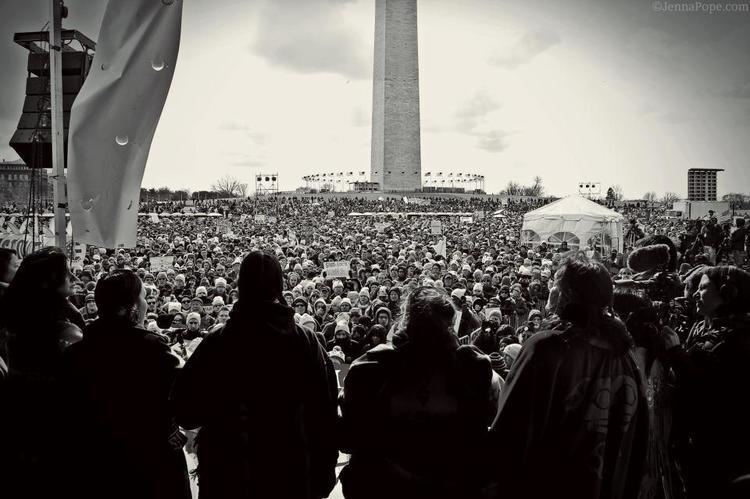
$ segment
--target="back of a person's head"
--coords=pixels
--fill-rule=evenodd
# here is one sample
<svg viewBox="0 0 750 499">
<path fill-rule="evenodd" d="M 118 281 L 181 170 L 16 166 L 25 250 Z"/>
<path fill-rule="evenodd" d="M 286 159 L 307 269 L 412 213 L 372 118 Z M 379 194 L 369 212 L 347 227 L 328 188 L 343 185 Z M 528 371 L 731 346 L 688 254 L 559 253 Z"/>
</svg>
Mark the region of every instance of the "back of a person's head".
<svg viewBox="0 0 750 499">
<path fill-rule="evenodd" d="M 415 289 L 409 296 L 404 308 L 403 328 L 410 342 L 417 344 L 437 346 L 447 344 L 446 339 L 453 338 L 452 324 L 456 313 L 456 309 L 448 294 L 438 288 L 423 286 Z"/>
<path fill-rule="evenodd" d="M 22 261 L 13 280 L 10 284 L 3 303 L 2 321 L 7 324 L 37 319 L 57 319 L 62 311 L 66 296 L 60 294 L 60 289 L 64 286 L 69 274 L 66 255 L 59 248 L 45 247 L 25 257 Z M 44 310 L 44 314 L 39 314 L 40 310 Z"/>
<path fill-rule="evenodd" d="M 613 294 L 612 282 L 609 272 L 601 263 L 580 257 L 566 260 L 556 274 L 556 286 L 560 292 L 560 305 L 576 305 L 597 310 L 602 310 L 611 303 Z"/>
<path fill-rule="evenodd" d="M 240 267 L 238 282 L 239 299 L 246 307 L 249 302 L 273 302 L 286 303 L 282 296 L 283 286 L 283 276 L 281 268 L 275 256 L 261 251 L 253 251 L 244 258 Z"/>
<path fill-rule="evenodd" d="M 123 319 L 136 324 L 138 316 L 138 304 L 142 288 L 141 282 L 137 274 L 129 270 L 120 269 L 113 272 L 99 281 L 95 289 L 95 299 L 100 317 L 107 319 Z"/>
</svg>

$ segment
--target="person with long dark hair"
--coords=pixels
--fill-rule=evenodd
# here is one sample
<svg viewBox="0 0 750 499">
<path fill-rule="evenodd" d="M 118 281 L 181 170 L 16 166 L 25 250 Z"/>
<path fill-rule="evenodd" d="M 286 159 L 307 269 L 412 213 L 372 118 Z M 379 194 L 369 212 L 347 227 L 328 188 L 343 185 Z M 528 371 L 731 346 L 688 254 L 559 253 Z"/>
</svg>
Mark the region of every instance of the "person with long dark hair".
<svg viewBox="0 0 750 499">
<path fill-rule="evenodd" d="M 496 413 L 499 380 L 493 373 L 489 359 L 473 346 L 459 346 L 453 327 L 456 311 L 451 299 L 445 292 L 433 287 L 418 287 L 408 296 L 396 346 L 380 343 L 353 363 L 345 380 L 342 405 L 342 451 L 352 454 L 350 461 L 341 474 L 344 495 L 349 499 L 402 498 L 416 499 L 467 498 L 478 497 L 486 476 L 486 455 L 484 451 L 488 425 Z"/>
<path fill-rule="evenodd" d="M 205 338 L 195 351 L 178 377 L 172 395 L 178 423 L 186 429 L 200 428 L 197 440 L 198 472 L 201 499 L 261 498 L 304 499 L 327 497 L 335 483 L 335 467 L 338 456 L 335 443 L 337 381 L 328 370 L 327 355 L 314 333 L 294 324 L 294 312 L 284 301 L 281 267 L 274 256 L 256 250 L 243 259 L 239 273 L 239 296 L 225 325 Z"/>
<path fill-rule="evenodd" d="M 57 495 L 61 481 L 59 469 L 59 455 L 62 445 L 60 429 L 49 419 L 60 413 L 64 403 L 60 398 L 58 373 L 64 349 L 81 338 L 81 330 L 69 320 L 70 275 L 66 256 L 59 248 L 40 249 L 24 258 L 8 288 L 0 306 L 0 329 L 5 329 L 7 341 L 8 376 L 0 388 L 0 489 L 3 497 L 45 498 Z"/>
<path fill-rule="evenodd" d="M 697 313 L 701 318 L 693 325 L 683 345 L 675 332 L 667 340 L 669 365 L 677 375 L 678 402 L 674 417 L 686 428 L 681 444 L 688 498 L 694 499 L 733 497 L 733 481 L 750 473 L 750 398 L 746 384 L 750 378 L 750 273 L 733 266 L 720 266 L 701 269 L 699 282 L 693 296 Z"/>
<path fill-rule="evenodd" d="M 98 282 L 94 296 L 101 316 L 86 328 L 84 339 L 65 351 L 62 374 L 69 411 L 69 434 L 74 467 L 69 473 L 77 497 L 189 499 L 190 493 L 186 462 L 182 449 L 185 439 L 179 431 L 170 410 L 169 395 L 180 361 L 156 334 L 147 331 L 142 327 L 147 308 L 145 290 L 138 276 L 133 271 L 118 269 Z"/>
<path fill-rule="evenodd" d="M 554 330 L 538 332 L 525 343 L 509 374 L 501 397 L 499 413 L 491 428 L 491 439 L 496 458 L 493 489 L 495 497 L 522 497 L 526 498 L 573 497 L 580 499 L 630 499 L 638 496 L 647 443 L 648 415 L 642 376 L 631 354 L 632 340 L 624 325 L 608 313 L 613 297 L 612 281 L 604 265 L 577 257 L 566 261 L 556 273 L 557 301 L 553 311 L 561 318 Z"/>
</svg>

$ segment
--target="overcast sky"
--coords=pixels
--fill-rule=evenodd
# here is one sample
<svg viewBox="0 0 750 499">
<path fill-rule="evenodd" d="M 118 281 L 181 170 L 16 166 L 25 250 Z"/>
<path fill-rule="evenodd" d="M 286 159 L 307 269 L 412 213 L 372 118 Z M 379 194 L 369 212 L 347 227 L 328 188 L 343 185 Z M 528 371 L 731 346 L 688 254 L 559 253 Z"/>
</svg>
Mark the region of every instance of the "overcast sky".
<svg viewBox="0 0 750 499">
<path fill-rule="evenodd" d="M 419 43 L 423 171 L 470 172 L 487 175 L 487 191 L 497 192 L 511 180 L 529 184 L 535 175 L 541 176 L 549 193 L 562 195 L 576 192 L 579 180 L 621 185 L 627 198 L 641 197 L 646 191 L 686 193 L 686 170 L 691 167 L 725 168 L 719 177 L 719 192 L 750 192 L 750 13 L 659 12 L 651 0 L 419 0 Z M 152 145 L 144 179 L 145 187 L 206 188 L 220 175 L 230 174 L 250 183 L 257 172 L 279 172 L 282 189 L 292 189 L 302 184 L 301 176 L 313 172 L 369 171 L 375 0 L 185 0 L 181 46 L 171 90 Z M 8 143 L 19 118 L 24 96 L 26 52 L 12 42 L 12 32 L 37 30 L 47 21 L 48 0 L 0 0 L 0 158 L 16 159 Z M 63 23 L 97 40 L 105 0 L 66 0 L 71 15 Z"/>
</svg>

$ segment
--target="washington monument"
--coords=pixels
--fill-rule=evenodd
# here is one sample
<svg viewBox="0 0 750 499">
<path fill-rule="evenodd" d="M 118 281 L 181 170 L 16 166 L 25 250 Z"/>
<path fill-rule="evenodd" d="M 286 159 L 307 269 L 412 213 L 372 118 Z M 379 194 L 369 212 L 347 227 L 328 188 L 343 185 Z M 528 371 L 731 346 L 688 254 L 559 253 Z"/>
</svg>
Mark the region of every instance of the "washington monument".
<svg viewBox="0 0 750 499">
<path fill-rule="evenodd" d="M 421 163 L 417 15 L 417 0 L 376 0 L 373 88 L 372 134 L 371 149 L 371 182 L 378 182 L 382 191 L 415 191 L 421 189 Z"/>
</svg>

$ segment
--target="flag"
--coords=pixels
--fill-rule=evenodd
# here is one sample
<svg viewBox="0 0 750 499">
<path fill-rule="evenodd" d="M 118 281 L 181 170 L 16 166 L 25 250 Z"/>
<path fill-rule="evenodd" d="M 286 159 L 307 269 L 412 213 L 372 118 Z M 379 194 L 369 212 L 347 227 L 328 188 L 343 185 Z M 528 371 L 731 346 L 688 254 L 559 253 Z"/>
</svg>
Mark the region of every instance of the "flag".
<svg viewBox="0 0 750 499">
<path fill-rule="evenodd" d="M 75 241 L 111 248 L 135 246 L 140 187 L 154 133 L 170 87 L 178 54 L 181 24 L 182 1 L 110 0 L 105 11 L 95 54 L 90 72 L 72 107 L 70 119 L 68 157 L 68 181 L 69 203 Z"/>
</svg>

